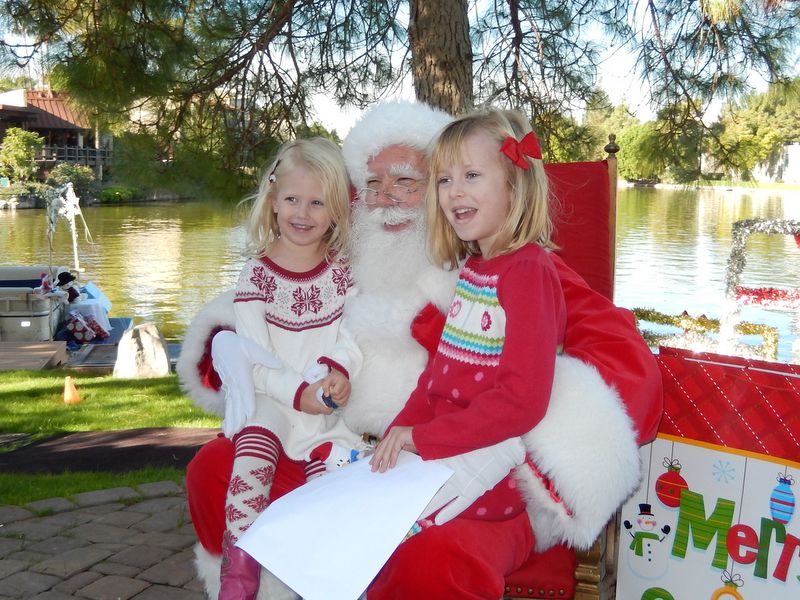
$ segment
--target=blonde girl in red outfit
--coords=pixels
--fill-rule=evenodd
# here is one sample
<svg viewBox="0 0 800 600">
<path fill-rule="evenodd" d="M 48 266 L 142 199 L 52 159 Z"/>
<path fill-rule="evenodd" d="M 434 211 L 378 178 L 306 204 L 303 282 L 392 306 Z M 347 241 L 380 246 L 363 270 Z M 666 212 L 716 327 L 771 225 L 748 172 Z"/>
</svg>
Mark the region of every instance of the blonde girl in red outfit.
<svg viewBox="0 0 800 600">
<path fill-rule="evenodd" d="M 463 265 L 438 348 L 402 411 L 395 418 L 371 460 L 372 470 L 383 471 L 394 466 L 401 449 L 416 452 L 426 460 L 445 458 L 487 447 L 529 432 L 545 415 L 550 397 L 555 361 L 565 334 L 566 308 L 558 275 L 549 255 L 551 227 L 548 188 L 538 141 L 524 117 L 514 112 L 494 110 L 463 117 L 444 128 L 433 149 L 428 190 L 429 250 L 437 264 Z M 522 498 L 509 474 L 457 518 L 492 521 L 505 521 L 518 535 L 514 556 L 524 560 L 533 542 Z M 479 527 L 470 539 L 478 551 L 490 538 L 482 539 Z M 494 568 L 494 575 L 502 586 L 502 577 L 511 565 L 505 563 Z"/>
</svg>

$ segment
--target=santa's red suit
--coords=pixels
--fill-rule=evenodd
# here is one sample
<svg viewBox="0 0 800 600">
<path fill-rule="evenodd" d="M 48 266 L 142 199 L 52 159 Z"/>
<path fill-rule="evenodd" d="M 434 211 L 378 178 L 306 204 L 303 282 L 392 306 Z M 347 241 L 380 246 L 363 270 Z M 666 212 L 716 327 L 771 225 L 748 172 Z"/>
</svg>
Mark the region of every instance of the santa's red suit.
<svg viewBox="0 0 800 600">
<path fill-rule="evenodd" d="M 554 257 L 567 303 L 568 319 L 564 354 L 557 368 L 550 405 L 546 417 L 525 439 L 531 462 L 516 469 L 525 496 L 536 548 L 540 552 L 561 543 L 588 548 L 615 510 L 639 482 L 638 444 L 653 438 L 661 412 L 661 379 L 652 354 L 636 330 L 631 313 L 614 305 L 591 289 L 558 258 Z M 376 298 L 373 294 L 357 294 L 347 308 L 348 324 L 366 359 L 343 417 L 356 432 L 382 433 L 405 402 L 437 341 L 452 294 L 453 277 L 431 267 L 404 296 Z M 223 505 L 234 453 L 229 440 L 219 437 L 202 448 L 187 470 L 187 490 L 193 522 L 201 544 L 197 548 L 198 566 L 212 598 L 218 586 L 219 560 L 224 522 Z M 189 326 L 178 370 L 186 390 L 202 408 L 223 415 L 223 400 L 209 358 L 209 340 L 219 328 L 233 328 L 232 294 L 225 294 L 207 305 Z M 421 569 L 402 564 L 402 571 L 416 572 L 422 581 L 430 580 L 430 598 L 441 598 L 439 585 L 454 597 L 466 598 L 460 584 L 477 590 L 478 564 L 485 559 L 515 561 L 515 556 L 498 556 L 497 547 L 507 534 L 499 531 L 497 540 L 486 539 L 491 557 L 473 557 L 461 566 L 470 573 L 469 579 L 458 579 L 459 568 L 446 573 L 432 556 L 454 557 L 449 546 L 458 543 L 458 536 L 450 530 L 467 521 L 456 519 L 434 534 L 417 535 L 404 545 L 404 556 L 415 552 L 412 543 L 439 534 L 444 552 L 420 555 Z M 303 483 L 302 467 L 285 459 L 279 466 L 272 499 Z M 543 570 L 556 587 L 560 577 L 571 577 L 571 565 L 560 562 Z M 278 598 L 277 582 L 264 582 L 259 598 Z M 473 538 L 476 533 L 468 531 L 463 534 Z M 520 535 L 517 529 L 507 535 Z"/>
</svg>

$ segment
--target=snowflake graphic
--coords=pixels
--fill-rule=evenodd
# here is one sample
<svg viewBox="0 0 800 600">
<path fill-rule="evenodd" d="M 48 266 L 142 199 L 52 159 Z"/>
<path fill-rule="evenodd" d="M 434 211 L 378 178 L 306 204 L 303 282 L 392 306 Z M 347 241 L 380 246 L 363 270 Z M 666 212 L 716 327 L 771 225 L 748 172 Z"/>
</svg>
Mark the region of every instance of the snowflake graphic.
<svg viewBox="0 0 800 600">
<path fill-rule="evenodd" d="M 240 475 L 236 475 L 230 480 L 229 489 L 229 493 L 234 496 L 239 494 L 245 492 L 249 491 L 253 489 Z"/>
<path fill-rule="evenodd" d="M 262 485 L 266 486 L 272 484 L 274 477 L 274 469 L 272 465 L 268 465 L 266 466 L 251 470 L 250 474 L 260 481 Z"/>
<path fill-rule="evenodd" d="M 261 513 L 269 504 L 268 498 L 262 494 L 261 494 L 250 499 L 245 500 L 244 504 L 258 513 Z"/>
<path fill-rule="evenodd" d="M 291 307 L 291 309 L 298 317 L 309 311 L 317 314 L 323 305 L 323 301 L 319 298 L 321 289 L 313 285 L 306 291 L 299 287 L 292 294 L 295 301 Z"/>
<path fill-rule="evenodd" d="M 264 295 L 264 300 L 269 303 L 274 302 L 274 293 L 277 288 L 274 276 L 268 276 L 266 269 L 262 266 L 253 267 L 253 274 L 249 281 Z"/>
<path fill-rule="evenodd" d="M 239 520 L 246 517 L 246 514 L 231 504 L 227 504 L 225 511 L 226 521 L 231 522 Z"/>
<path fill-rule="evenodd" d="M 332 268 L 332 281 L 337 285 L 337 295 L 341 296 L 345 295 L 347 289 L 353 285 L 353 282 L 351 274 L 351 270 L 349 266 L 345 266 L 341 268 Z"/>
<path fill-rule="evenodd" d="M 736 476 L 736 470 L 729 461 L 718 460 L 712 467 L 712 475 L 718 482 L 729 483 L 735 480 Z"/>
</svg>

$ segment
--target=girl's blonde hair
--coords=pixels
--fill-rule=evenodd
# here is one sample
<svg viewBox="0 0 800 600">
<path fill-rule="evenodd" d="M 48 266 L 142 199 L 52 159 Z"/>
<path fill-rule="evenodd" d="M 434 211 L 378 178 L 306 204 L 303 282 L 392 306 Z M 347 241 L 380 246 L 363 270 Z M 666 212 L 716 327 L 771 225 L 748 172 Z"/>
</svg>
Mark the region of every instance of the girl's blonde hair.
<svg viewBox="0 0 800 600">
<path fill-rule="evenodd" d="M 323 238 L 325 255 L 330 258 L 338 257 L 343 258 L 347 255 L 350 243 L 350 182 L 339 147 L 327 138 L 315 137 L 287 142 L 282 146 L 262 177 L 258 192 L 252 197 L 253 201 L 247 220 L 247 238 L 245 252 L 250 256 L 264 256 L 280 236 L 277 218 L 273 210 L 273 202 L 276 198 L 281 177 L 297 166 L 306 166 L 322 183 L 323 200 L 331 219 L 331 226 Z"/>
<path fill-rule="evenodd" d="M 465 242 L 459 239 L 439 206 L 438 173 L 444 168 L 462 161 L 462 149 L 467 137 L 478 132 L 485 132 L 496 141 L 499 148 L 507 137 L 512 137 L 519 141 L 531 130 L 531 126 L 518 111 L 492 109 L 467 115 L 452 122 L 441 132 L 433 148 L 430 165 L 430 177 L 426 194 L 429 251 L 435 264 L 448 264 L 454 269 L 458 261 L 469 255 L 481 255 L 477 242 Z M 528 164 L 527 170 L 517 166 L 503 154 L 500 159 L 505 168 L 506 180 L 510 197 L 509 213 L 487 258 L 513 252 L 528 243 L 533 242 L 547 248 L 554 247 L 551 238 L 553 227 L 549 210 L 550 196 L 542 159 L 524 157 Z M 505 192 L 498 189 L 498 195 Z"/>
</svg>

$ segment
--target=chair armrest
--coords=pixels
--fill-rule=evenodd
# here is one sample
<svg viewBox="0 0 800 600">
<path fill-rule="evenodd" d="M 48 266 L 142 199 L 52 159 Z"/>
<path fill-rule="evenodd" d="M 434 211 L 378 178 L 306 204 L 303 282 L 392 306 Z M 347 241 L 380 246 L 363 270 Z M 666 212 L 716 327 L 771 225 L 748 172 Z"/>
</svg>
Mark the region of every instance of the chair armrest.
<svg viewBox="0 0 800 600">
<path fill-rule="evenodd" d="M 616 585 L 618 548 L 618 537 L 619 511 L 608 523 L 589 550 L 575 552 L 578 562 L 575 572 L 576 584 L 574 600 L 610 600 L 615 597 Z"/>
</svg>

